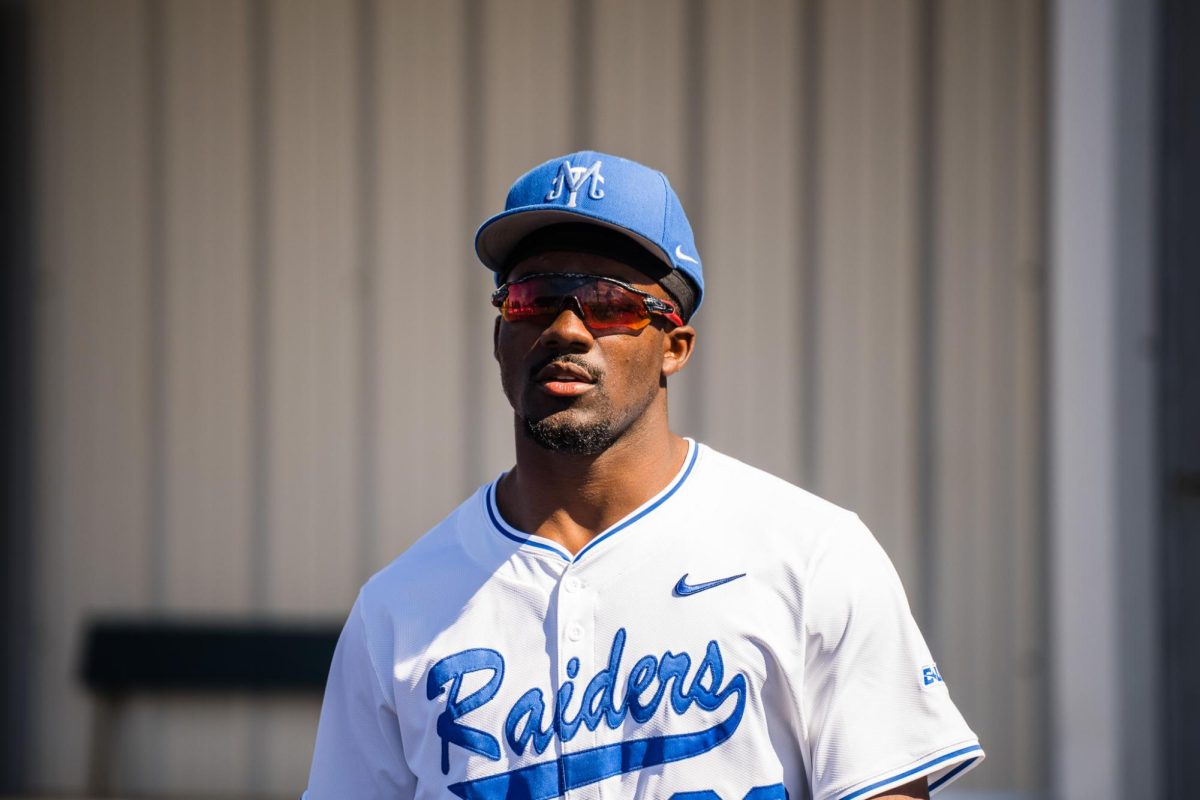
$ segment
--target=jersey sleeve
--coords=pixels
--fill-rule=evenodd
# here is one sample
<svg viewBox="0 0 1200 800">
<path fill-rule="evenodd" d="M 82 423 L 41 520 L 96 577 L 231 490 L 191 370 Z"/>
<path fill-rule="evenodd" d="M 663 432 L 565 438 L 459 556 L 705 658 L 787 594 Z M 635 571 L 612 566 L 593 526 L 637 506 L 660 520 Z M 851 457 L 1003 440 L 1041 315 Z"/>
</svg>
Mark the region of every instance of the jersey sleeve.
<svg viewBox="0 0 1200 800">
<path fill-rule="evenodd" d="M 864 800 L 925 775 L 932 793 L 937 791 L 975 765 L 984 755 L 977 739 L 957 710 L 912 616 L 898 576 L 888 557 L 862 522 L 852 514 L 831 533 L 809 567 L 804 606 L 806 652 L 802 688 L 808 761 L 813 800 Z"/>
<path fill-rule="evenodd" d="M 302 800 L 340 800 L 345 797 L 360 800 L 405 800 L 414 796 L 416 780 L 405 761 L 395 708 L 372 653 L 381 651 L 379 641 L 369 638 L 361 594 L 341 633 L 331 665 L 321 712 L 308 787 Z"/>
</svg>

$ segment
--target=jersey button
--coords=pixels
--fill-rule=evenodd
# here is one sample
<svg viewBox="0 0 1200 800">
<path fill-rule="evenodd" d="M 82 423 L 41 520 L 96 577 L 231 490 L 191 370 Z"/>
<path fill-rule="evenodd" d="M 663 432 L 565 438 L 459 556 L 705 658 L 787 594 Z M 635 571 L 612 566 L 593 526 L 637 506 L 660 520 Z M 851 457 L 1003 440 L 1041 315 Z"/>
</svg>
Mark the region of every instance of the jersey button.
<svg viewBox="0 0 1200 800">
<path fill-rule="evenodd" d="M 567 592 L 572 593 L 579 591 L 583 587 L 583 583 L 578 577 L 570 576 L 564 580 L 564 588 Z"/>
<path fill-rule="evenodd" d="M 566 634 L 568 639 L 573 642 L 579 642 L 583 637 L 585 632 L 582 626 L 577 623 L 572 623 L 568 628 Z"/>
</svg>

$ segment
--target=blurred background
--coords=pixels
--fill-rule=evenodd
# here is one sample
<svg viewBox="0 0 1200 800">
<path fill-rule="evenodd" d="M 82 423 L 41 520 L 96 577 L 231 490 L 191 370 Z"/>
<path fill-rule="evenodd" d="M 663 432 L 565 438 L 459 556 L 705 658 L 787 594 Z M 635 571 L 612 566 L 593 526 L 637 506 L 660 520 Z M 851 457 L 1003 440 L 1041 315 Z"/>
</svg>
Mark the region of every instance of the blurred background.
<svg viewBox="0 0 1200 800">
<path fill-rule="evenodd" d="M 490 273 L 475 262 L 471 235 L 525 168 L 576 148 L 610 150 L 666 171 L 692 219 L 708 283 L 696 358 L 671 390 L 673 428 L 858 511 L 891 555 L 955 699 L 988 751 L 987 762 L 947 793 L 960 798 L 1182 797 L 1200 744 L 1200 422 L 1200 225 L 1200 13 L 1188 0 L 321 0 L 2 0 L 4 346 L 0 794 L 293 798 L 304 788 L 319 707 L 322 643 L 335 635 L 359 585 L 512 459 L 510 416 L 491 361 Z"/>
</svg>

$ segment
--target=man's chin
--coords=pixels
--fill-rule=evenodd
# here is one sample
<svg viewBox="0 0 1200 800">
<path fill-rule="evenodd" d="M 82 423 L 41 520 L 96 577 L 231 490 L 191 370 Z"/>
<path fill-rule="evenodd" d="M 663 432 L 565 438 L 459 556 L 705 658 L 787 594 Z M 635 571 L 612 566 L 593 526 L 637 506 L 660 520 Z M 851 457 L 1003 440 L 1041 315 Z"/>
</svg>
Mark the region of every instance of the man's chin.
<svg viewBox="0 0 1200 800">
<path fill-rule="evenodd" d="M 587 422 L 571 418 L 570 412 L 559 412 L 534 420 L 522 417 L 523 429 L 530 440 L 544 449 L 558 453 L 574 455 L 598 455 L 608 449 L 615 440 L 611 425 L 605 420 Z"/>
</svg>

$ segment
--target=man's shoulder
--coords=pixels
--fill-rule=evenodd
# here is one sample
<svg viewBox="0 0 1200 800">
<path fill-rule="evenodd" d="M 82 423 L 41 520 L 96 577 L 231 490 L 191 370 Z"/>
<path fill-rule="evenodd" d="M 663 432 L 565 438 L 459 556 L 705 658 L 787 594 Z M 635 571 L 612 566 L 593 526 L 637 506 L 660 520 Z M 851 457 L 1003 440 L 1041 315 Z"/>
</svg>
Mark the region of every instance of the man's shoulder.
<svg viewBox="0 0 1200 800">
<path fill-rule="evenodd" d="M 691 524 L 687 534 L 695 542 L 704 541 L 709 547 L 737 553 L 737 558 L 753 562 L 767 573 L 789 576 L 779 579 L 805 586 L 816 565 L 851 564 L 861 557 L 874 558 L 880 546 L 856 513 L 776 475 L 707 447 L 703 453 L 704 469 L 698 471 L 698 481 L 693 493 L 694 507 L 689 512 Z"/>
<path fill-rule="evenodd" d="M 723 505 L 731 505 L 746 510 L 756 510 L 761 513 L 796 516 L 814 524 L 830 523 L 855 517 L 854 513 L 780 476 L 721 452 L 707 445 L 702 445 L 702 455 L 705 467 L 700 473 L 697 487 L 703 496 Z"/>
</svg>

